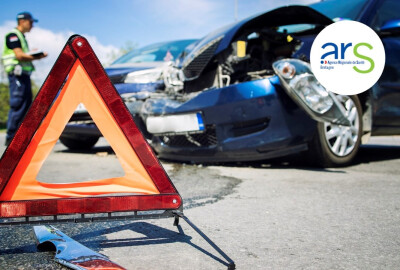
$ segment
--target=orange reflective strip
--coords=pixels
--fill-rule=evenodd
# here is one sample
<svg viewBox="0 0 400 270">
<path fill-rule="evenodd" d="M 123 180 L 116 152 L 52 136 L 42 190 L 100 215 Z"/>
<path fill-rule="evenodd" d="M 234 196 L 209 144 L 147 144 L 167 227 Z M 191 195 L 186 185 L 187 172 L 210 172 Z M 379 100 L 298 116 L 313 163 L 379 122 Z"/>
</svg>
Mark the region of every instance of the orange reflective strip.
<svg viewBox="0 0 400 270">
<path fill-rule="evenodd" d="M 39 128 L 35 134 L 14 172 L 0 197 L 0 201 L 15 200 L 25 200 L 92 196 L 108 194 L 125 193 L 160 194 L 149 175 L 105 104 L 79 60 L 77 60 L 69 74 L 68 80 Z M 123 177 L 118 177 L 84 182 L 55 184 L 38 182 L 36 178 L 44 162 L 47 158 L 79 103 L 83 103 L 94 121 L 103 135 L 111 145 L 125 173 Z"/>
</svg>

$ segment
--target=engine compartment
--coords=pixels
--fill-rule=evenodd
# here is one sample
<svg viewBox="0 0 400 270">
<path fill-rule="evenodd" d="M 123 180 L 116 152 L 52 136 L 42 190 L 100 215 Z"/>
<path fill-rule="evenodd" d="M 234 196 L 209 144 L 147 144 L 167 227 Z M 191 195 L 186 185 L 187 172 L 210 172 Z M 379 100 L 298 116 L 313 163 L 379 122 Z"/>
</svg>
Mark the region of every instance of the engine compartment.
<svg viewBox="0 0 400 270">
<path fill-rule="evenodd" d="M 274 75 L 272 67 L 272 63 L 280 59 L 292 57 L 293 53 L 301 47 L 302 41 L 285 32 L 279 32 L 280 28 L 269 28 L 253 28 L 245 29 L 236 35 L 228 48 L 213 57 L 208 63 L 198 77 L 192 80 L 183 78 L 183 83 L 181 88 L 174 88 L 174 92 L 189 93 L 201 91 L 212 88 L 220 88 L 239 83 L 263 78 Z M 167 92 L 170 90 L 167 85 Z"/>
</svg>

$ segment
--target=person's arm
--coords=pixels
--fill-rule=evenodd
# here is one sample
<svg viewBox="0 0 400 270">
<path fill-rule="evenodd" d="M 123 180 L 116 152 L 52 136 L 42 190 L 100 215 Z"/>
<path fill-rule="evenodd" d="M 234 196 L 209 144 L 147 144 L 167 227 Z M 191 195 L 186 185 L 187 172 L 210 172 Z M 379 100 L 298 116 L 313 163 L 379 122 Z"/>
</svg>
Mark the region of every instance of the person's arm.
<svg viewBox="0 0 400 270">
<path fill-rule="evenodd" d="M 17 60 L 22 61 L 30 61 L 37 60 L 43 58 L 47 56 L 47 54 L 45 51 L 43 54 L 35 56 L 28 54 L 24 53 L 22 49 L 20 48 L 14 48 L 13 50 L 15 54 Z"/>
<path fill-rule="evenodd" d="M 21 42 L 18 37 L 15 33 L 11 33 L 6 36 L 6 46 L 11 49 L 12 49 L 15 55 L 15 58 L 20 61 L 32 61 L 38 59 L 40 59 L 47 56 L 47 52 L 42 55 L 35 56 L 25 53 L 22 49 Z"/>
</svg>

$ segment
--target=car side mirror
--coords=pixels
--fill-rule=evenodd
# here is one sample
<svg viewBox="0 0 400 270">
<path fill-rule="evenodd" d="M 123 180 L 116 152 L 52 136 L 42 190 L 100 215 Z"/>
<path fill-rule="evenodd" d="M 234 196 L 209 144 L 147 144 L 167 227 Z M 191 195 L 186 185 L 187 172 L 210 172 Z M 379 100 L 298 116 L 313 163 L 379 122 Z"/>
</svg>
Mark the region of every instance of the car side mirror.
<svg viewBox="0 0 400 270">
<path fill-rule="evenodd" d="M 379 34 L 381 37 L 390 36 L 400 35 L 400 19 L 396 19 L 394 20 L 390 20 L 384 23 L 382 27 L 380 29 Z"/>
</svg>

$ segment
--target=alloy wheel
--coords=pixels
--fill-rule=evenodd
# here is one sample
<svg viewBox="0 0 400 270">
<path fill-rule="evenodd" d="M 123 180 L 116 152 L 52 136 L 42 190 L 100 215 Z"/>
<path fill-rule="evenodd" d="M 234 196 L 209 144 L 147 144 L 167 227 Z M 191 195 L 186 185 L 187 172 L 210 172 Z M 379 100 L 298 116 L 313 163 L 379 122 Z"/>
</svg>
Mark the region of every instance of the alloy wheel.
<svg viewBox="0 0 400 270">
<path fill-rule="evenodd" d="M 337 125 L 327 122 L 324 123 L 325 138 L 330 150 L 336 155 L 342 157 L 347 155 L 351 153 L 354 149 L 356 145 L 358 137 L 360 125 L 360 121 L 356 106 L 352 99 L 348 96 L 337 95 L 337 98 L 342 104 L 346 112 L 346 117 L 350 122 L 350 126 Z"/>
</svg>

